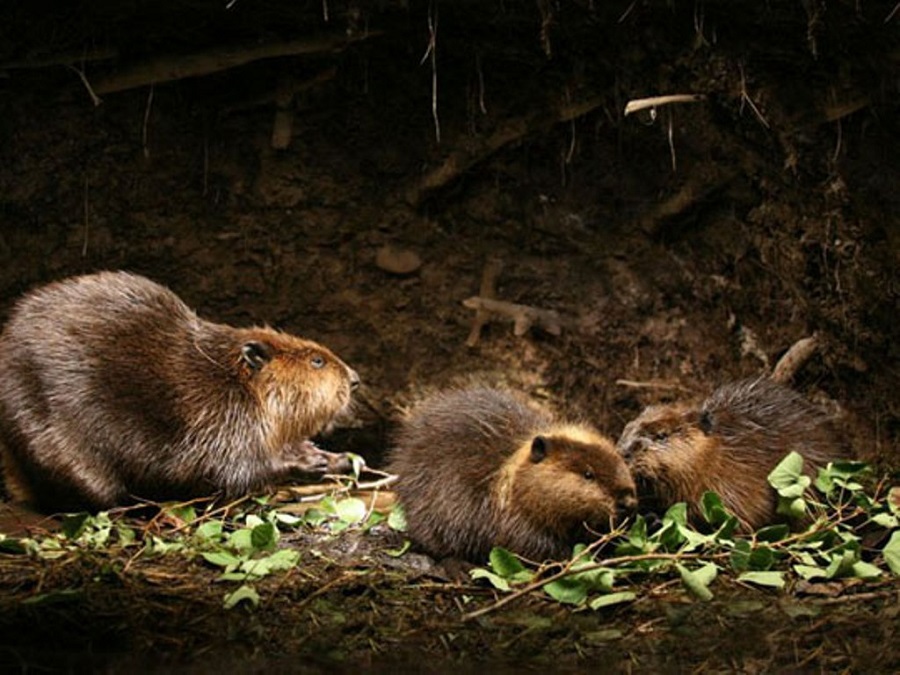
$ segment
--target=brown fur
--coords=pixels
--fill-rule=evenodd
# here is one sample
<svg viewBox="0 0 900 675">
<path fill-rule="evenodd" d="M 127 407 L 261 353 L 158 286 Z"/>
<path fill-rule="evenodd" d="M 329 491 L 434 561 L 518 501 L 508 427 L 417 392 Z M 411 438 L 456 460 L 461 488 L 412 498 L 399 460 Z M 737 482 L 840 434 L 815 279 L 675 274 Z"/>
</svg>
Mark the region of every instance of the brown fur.
<svg viewBox="0 0 900 675">
<path fill-rule="evenodd" d="M 804 455 L 806 471 L 813 476 L 816 468 L 840 456 L 841 449 L 828 417 L 796 392 L 767 378 L 759 378 L 723 385 L 700 405 L 679 404 L 650 406 L 625 427 L 617 446 L 629 465 L 636 481 L 642 510 L 662 510 L 677 502 L 686 501 L 693 523 L 702 522 L 698 505 L 704 491 L 714 491 L 722 498 L 724 505 L 738 517 L 744 529 L 757 529 L 776 520 L 777 495 L 767 482 L 768 473 L 792 450 Z"/>
<path fill-rule="evenodd" d="M 55 282 L 26 294 L 14 308 L 0 340 L 0 440 L 8 492 L 16 499 L 29 501 L 42 510 L 99 509 L 129 501 L 133 497 L 157 500 L 221 494 L 230 497 L 260 490 L 298 474 L 347 469 L 347 458 L 320 450 L 308 441 L 348 406 L 359 376 L 330 351 L 317 343 L 265 328 L 236 328 L 202 320 L 171 291 L 143 277 L 121 272 L 105 272 Z"/>
<path fill-rule="evenodd" d="M 634 483 L 611 442 L 589 427 L 561 422 L 545 411 L 534 408 L 522 397 L 494 389 L 475 386 L 438 393 L 419 404 L 402 424 L 391 456 L 390 470 L 399 475 L 396 493 L 406 512 L 409 535 L 423 549 L 438 558 L 451 557 L 483 562 L 494 545 L 503 546 L 533 560 L 568 557 L 574 543 L 591 539 L 591 531 L 607 529 L 611 519 L 636 505 Z"/>
</svg>

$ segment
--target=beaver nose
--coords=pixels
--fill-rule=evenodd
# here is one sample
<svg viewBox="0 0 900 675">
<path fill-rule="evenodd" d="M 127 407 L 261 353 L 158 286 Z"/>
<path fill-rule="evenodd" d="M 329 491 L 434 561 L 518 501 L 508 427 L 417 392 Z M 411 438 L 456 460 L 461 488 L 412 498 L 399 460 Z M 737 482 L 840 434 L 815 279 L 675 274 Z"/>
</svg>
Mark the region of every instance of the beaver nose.
<svg viewBox="0 0 900 675">
<path fill-rule="evenodd" d="M 358 389 L 360 385 L 360 378 L 357 372 L 352 369 L 348 369 L 349 373 L 350 387 L 351 391 L 354 391 Z"/>
<path fill-rule="evenodd" d="M 634 513 L 637 507 L 638 502 L 633 488 L 624 488 L 617 493 L 616 498 L 616 515 L 619 520 L 623 520 Z"/>
</svg>

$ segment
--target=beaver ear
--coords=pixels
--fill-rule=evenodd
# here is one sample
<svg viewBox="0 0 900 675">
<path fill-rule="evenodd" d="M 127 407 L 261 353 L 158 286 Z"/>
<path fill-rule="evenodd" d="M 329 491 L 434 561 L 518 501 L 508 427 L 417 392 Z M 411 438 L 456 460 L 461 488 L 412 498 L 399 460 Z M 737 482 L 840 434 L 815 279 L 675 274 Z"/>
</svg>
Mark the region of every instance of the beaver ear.
<svg viewBox="0 0 900 675">
<path fill-rule="evenodd" d="M 546 457 L 548 449 L 548 441 L 542 436 L 536 436 L 532 441 L 530 457 L 531 462 L 535 463 L 539 463 Z"/>
<path fill-rule="evenodd" d="M 258 371 L 267 363 L 271 360 L 272 356 L 270 346 L 263 343 L 254 341 L 246 343 L 241 347 L 241 359 L 251 370 Z"/>
</svg>

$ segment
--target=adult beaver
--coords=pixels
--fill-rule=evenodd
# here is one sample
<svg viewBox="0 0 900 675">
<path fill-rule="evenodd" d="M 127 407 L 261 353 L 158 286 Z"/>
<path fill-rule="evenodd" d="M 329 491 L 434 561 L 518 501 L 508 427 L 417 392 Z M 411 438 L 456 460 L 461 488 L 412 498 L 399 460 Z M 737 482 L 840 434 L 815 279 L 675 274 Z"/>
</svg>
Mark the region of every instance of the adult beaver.
<svg viewBox="0 0 900 675">
<path fill-rule="evenodd" d="M 417 405 L 399 429 L 389 463 L 390 471 L 399 475 L 396 490 L 399 503 L 404 506 L 410 538 L 436 558 L 452 557 L 483 563 L 494 544 L 535 560 L 569 557 L 573 543 L 595 539 L 597 532 L 608 529 L 611 520 L 636 507 L 634 483 L 612 442 L 589 427 L 560 421 L 548 412 L 532 406 L 524 397 L 506 391 L 480 386 L 438 392 Z"/>
<path fill-rule="evenodd" d="M 352 390 L 360 384 L 357 374 L 323 345 L 267 328 L 238 328 L 202 320 L 170 290 L 143 277 L 123 272 L 103 272 L 59 281 L 31 291 L 17 302 L 0 339 L 0 439 L 7 490 L 14 499 L 26 501 L 42 511 L 107 508 L 139 498 L 153 500 L 182 499 L 217 494 L 232 497 L 265 489 L 296 476 L 348 470 L 347 456 L 320 450 L 308 439 L 326 428 L 350 403 Z"/>
<path fill-rule="evenodd" d="M 761 377 L 722 385 L 700 404 L 649 405 L 638 417 L 627 424 L 617 444 L 618 449 L 627 462 L 636 481 L 642 510 L 663 510 L 676 502 L 686 502 L 692 522 L 702 524 L 699 502 L 704 492 L 715 491 L 729 510 L 737 516 L 743 529 L 753 530 L 776 520 L 777 494 L 767 481 L 768 474 L 789 452 L 796 451 L 804 457 L 806 473 L 814 475 L 816 468 L 841 456 L 841 447 L 829 416 L 795 391 L 766 377 Z"/>
</svg>

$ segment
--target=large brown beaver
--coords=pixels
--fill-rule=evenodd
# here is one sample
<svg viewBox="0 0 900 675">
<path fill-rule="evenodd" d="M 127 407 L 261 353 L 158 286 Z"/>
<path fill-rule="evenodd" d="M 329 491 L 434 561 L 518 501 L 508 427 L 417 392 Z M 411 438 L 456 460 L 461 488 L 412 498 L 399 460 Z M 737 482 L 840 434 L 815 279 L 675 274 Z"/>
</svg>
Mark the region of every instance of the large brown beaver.
<svg viewBox="0 0 900 675">
<path fill-rule="evenodd" d="M 744 529 L 756 529 L 776 520 L 777 495 L 767 480 L 768 474 L 792 450 L 804 456 L 806 472 L 814 476 L 815 469 L 842 454 L 830 417 L 792 389 L 764 377 L 723 385 L 700 404 L 651 405 L 625 427 L 617 446 L 628 463 L 637 484 L 642 511 L 663 510 L 676 502 L 686 502 L 693 523 L 702 523 L 698 504 L 704 492 L 715 491 L 730 511 L 736 515 Z"/>
<path fill-rule="evenodd" d="M 609 528 L 610 520 L 636 507 L 635 486 L 613 443 L 589 427 L 561 422 L 547 412 L 533 407 L 521 396 L 488 387 L 473 386 L 436 393 L 415 407 L 399 430 L 388 467 L 399 476 L 395 493 L 405 510 L 410 538 L 431 555 L 483 562 L 495 544 L 535 560 L 569 557 L 572 544 L 597 537 L 591 533 Z"/>
<path fill-rule="evenodd" d="M 202 320 L 171 291 L 143 277 L 123 272 L 103 272 L 55 282 L 26 294 L 14 308 L 0 340 L 0 434 L 7 490 L 14 497 L 45 511 L 106 508 L 138 498 L 161 500 L 220 494 L 230 497 L 261 490 L 298 475 L 347 470 L 347 457 L 319 449 L 308 439 L 327 427 L 349 404 L 360 378 L 325 346 L 267 328 L 237 328 Z"/>
</svg>

